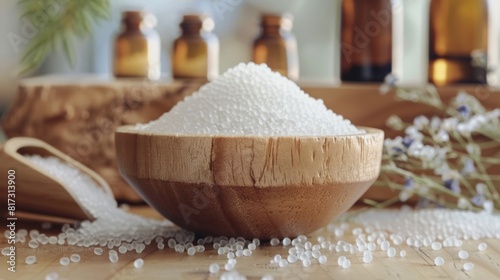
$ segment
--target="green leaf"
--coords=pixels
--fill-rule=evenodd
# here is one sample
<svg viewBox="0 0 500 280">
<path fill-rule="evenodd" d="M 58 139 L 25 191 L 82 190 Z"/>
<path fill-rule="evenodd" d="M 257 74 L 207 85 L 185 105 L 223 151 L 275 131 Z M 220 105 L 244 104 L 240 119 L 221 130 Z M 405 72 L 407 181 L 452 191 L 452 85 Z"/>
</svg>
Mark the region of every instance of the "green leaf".
<svg viewBox="0 0 500 280">
<path fill-rule="evenodd" d="M 92 33 L 92 22 L 98 22 L 103 19 L 109 19 L 109 14 L 110 0 L 69 0 L 63 3 L 58 14 L 48 18 L 47 22 L 39 30 L 29 43 L 21 59 L 22 70 L 18 73 L 25 73 L 37 67 L 41 64 L 48 53 L 57 49 L 59 45 L 57 42 L 61 41 L 63 50 L 67 59 L 73 68 L 75 64 L 75 58 L 71 43 L 71 37 L 75 35 L 79 37 L 84 38 Z M 28 17 L 28 20 L 33 21 L 33 17 L 38 15 L 39 12 L 48 9 L 55 2 L 43 0 L 18 0 L 17 3 L 21 8 L 21 17 Z"/>
<path fill-rule="evenodd" d="M 75 65 L 75 56 L 73 51 L 70 46 L 69 39 L 67 36 L 61 36 L 61 37 L 63 48 L 66 58 L 68 61 L 71 67 L 74 67 Z"/>
</svg>

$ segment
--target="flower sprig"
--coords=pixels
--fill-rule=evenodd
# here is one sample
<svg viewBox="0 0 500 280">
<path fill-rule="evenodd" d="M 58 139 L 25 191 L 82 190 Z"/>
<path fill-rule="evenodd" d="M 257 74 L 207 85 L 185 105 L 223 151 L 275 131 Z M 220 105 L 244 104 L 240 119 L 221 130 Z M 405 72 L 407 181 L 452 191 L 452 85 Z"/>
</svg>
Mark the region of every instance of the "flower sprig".
<svg viewBox="0 0 500 280">
<path fill-rule="evenodd" d="M 426 104 L 442 111 L 442 116 L 418 116 L 410 123 L 406 123 L 397 116 L 393 115 L 386 122 L 387 126 L 395 130 L 404 131 L 404 136 L 385 140 L 381 174 L 375 185 L 390 188 L 397 191 L 397 196 L 381 203 L 366 199 L 365 202 L 377 207 L 383 207 L 393 203 L 406 202 L 413 197 L 417 197 L 418 205 L 427 207 L 431 206 L 493 212 L 500 212 L 500 108 L 488 111 L 475 97 L 464 92 L 459 92 L 457 96 L 448 103 L 443 103 L 435 86 L 429 85 L 424 90 L 395 88 L 396 95 L 399 99 Z M 394 77 L 388 77 L 380 92 L 384 93 L 394 88 Z"/>
</svg>

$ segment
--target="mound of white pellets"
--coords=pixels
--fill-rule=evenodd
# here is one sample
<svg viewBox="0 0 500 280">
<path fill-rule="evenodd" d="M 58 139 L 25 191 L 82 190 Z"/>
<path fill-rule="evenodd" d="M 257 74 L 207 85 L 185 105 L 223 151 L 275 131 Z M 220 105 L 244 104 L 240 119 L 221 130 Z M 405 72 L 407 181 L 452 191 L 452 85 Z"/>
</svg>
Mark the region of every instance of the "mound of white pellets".
<svg viewBox="0 0 500 280">
<path fill-rule="evenodd" d="M 315 136 L 360 134 L 365 132 L 358 129 L 347 120 L 326 108 L 322 100 L 315 99 L 306 94 L 293 82 L 273 71 L 265 65 L 257 65 L 253 63 L 244 64 L 242 63 L 231 69 L 215 80 L 201 87 L 198 92 L 186 98 L 158 119 L 144 125 L 137 125 L 138 129 L 150 132 L 165 134 L 242 135 L 275 136 Z"/>
<path fill-rule="evenodd" d="M 407 254 L 418 254 L 417 251 L 422 251 L 431 258 L 430 266 L 444 266 L 452 264 L 458 270 L 466 271 L 477 269 L 474 261 L 482 261 L 481 255 L 488 250 L 488 241 L 500 238 L 500 216 L 485 212 L 478 213 L 467 211 L 436 209 L 413 210 L 408 207 L 393 210 L 371 210 L 360 213 L 351 218 L 351 223 L 333 223 L 318 231 L 316 239 L 302 234 L 294 238 L 271 239 L 269 245 L 282 252 L 273 256 L 270 261 L 272 268 L 269 273 L 284 273 L 280 278 L 304 272 L 300 269 L 318 265 L 325 265 L 331 262 L 336 263 L 338 269 L 348 270 L 353 266 L 365 265 L 376 262 L 376 258 L 406 258 Z M 35 249 L 45 245 L 52 246 L 56 245 L 87 247 L 96 255 L 106 258 L 110 264 L 118 263 L 122 254 L 135 254 L 139 256 L 129 265 L 139 270 L 145 265 L 144 254 L 147 248 L 153 246 L 158 250 L 169 250 L 191 256 L 199 254 L 215 260 L 205 268 L 214 277 L 230 280 L 247 278 L 236 270 L 238 258 L 251 258 L 257 250 L 263 250 L 260 239 L 246 240 L 242 237 L 210 236 L 196 239 L 195 233 L 179 229 L 166 220 L 161 221 L 149 219 L 128 213 L 117 205 L 113 198 L 109 196 L 89 177 L 74 167 L 52 157 L 45 158 L 35 155 L 26 157 L 75 192 L 80 203 L 91 212 L 96 220 L 82 222 L 75 226 L 63 225 L 61 233 L 53 236 L 48 236 L 36 229 L 31 230 L 19 229 L 16 234 L 16 243 L 27 243 L 30 248 Z M 84 258 L 66 249 L 68 254 L 59 259 L 60 266 L 70 266 L 78 263 Z M 36 249 L 35 254 L 25 257 L 25 265 L 37 265 Z M 60 279 L 57 270 L 46 274 L 45 279 L 51 280 Z M 272 280 L 274 276 L 266 273 L 261 279 Z M 6 255 L 10 253 L 10 247 L 2 248 L 2 254 Z M 5 236 L 11 235 L 6 231 Z"/>
</svg>

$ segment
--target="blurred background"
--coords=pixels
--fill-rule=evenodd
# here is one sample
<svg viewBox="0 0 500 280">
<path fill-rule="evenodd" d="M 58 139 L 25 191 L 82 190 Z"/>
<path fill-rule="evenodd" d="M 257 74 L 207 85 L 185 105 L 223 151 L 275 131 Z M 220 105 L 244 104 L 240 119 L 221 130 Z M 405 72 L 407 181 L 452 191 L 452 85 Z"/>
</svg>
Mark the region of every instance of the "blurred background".
<svg viewBox="0 0 500 280">
<path fill-rule="evenodd" d="M 293 16 L 293 32 L 297 39 L 299 50 L 300 79 L 336 83 L 340 76 L 340 0 L 317 0 L 313 1 L 295 0 L 277 0 L 273 1 L 261 0 L 170 0 L 111 0 L 110 18 L 94 25 L 92 35 L 84 40 L 74 41 L 76 52 L 75 67 L 70 67 L 62 52 L 52 53 L 46 58 L 40 68 L 21 77 L 16 75 L 19 59 L 25 44 L 21 42 L 13 43 L 11 33 L 22 34 L 36 31 L 26 29 L 25 22 L 20 20 L 20 10 L 16 0 L 0 0 L 0 81 L 0 106 L 3 110 L 13 99 L 19 78 L 37 75 L 57 73 L 96 73 L 107 75 L 111 72 L 112 50 L 112 43 L 120 25 L 121 12 L 126 9 L 142 8 L 151 12 L 157 17 L 158 22 L 156 28 L 160 36 L 162 45 L 162 73 L 170 73 L 170 56 L 173 40 L 180 35 L 179 24 L 184 13 L 202 12 L 211 16 L 215 23 L 214 33 L 218 36 L 220 43 L 220 73 L 240 62 L 251 60 L 252 42 L 259 33 L 259 17 L 264 12 L 290 12 Z M 411 85 L 427 83 L 428 10 L 430 0 L 402 0 L 401 9 L 395 10 L 393 41 L 394 48 L 393 71 L 398 75 L 400 83 Z M 489 64 L 495 66 L 500 64 L 500 43 L 500 0 L 489 0 Z M 497 85 L 500 78 L 500 68 L 496 67 L 489 79 L 490 84 Z"/>
</svg>

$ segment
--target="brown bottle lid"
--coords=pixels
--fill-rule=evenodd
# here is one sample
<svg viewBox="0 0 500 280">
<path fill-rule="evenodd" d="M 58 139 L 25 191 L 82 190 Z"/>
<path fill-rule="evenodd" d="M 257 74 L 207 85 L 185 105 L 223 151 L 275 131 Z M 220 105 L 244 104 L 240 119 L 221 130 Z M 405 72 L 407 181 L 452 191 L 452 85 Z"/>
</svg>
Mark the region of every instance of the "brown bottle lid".
<svg viewBox="0 0 500 280">
<path fill-rule="evenodd" d="M 209 16 L 202 14 L 187 14 L 183 16 L 183 19 L 179 26 L 184 29 L 185 28 L 191 28 L 200 30 L 202 29 L 206 31 L 212 31 L 214 27 L 214 21 Z"/>
<path fill-rule="evenodd" d="M 152 28 L 156 25 L 157 21 L 155 16 L 148 12 L 140 10 L 128 10 L 122 12 L 122 22 L 126 24 L 136 25 L 143 24 L 144 24 L 145 27 Z"/>
<path fill-rule="evenodd" d="M 266 13 L 261 15 L 261 25 L 264 26 L 279 26 L 283 29 L 289 31 L 292 29 L 293 21 L 293 16 L 289 13 L 278 14 L 270 13 Z"/>
</svg>

